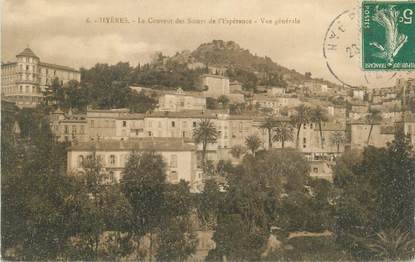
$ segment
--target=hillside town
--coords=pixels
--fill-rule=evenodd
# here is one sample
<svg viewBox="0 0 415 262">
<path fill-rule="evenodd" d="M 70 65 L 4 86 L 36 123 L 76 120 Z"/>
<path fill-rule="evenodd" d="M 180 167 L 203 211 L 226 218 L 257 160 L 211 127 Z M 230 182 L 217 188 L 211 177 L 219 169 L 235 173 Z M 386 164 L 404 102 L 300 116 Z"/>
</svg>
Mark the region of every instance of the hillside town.
<svg viewBox="0 0 415 262">
<path fill-rule="evenodd" d="M 68 172 L 81 172 L 78 159 L 84 158 L 94 150 L 99 150 L 107 169 L 114 174 L 114 179 L 119 181 L 128 153 L 132 150 L 131 143 L 141 143 L 140 150 L 155 150 L 163 154 L 170 165 L 171 182 L 177 182 L 181 179 L 190 182 L 194 191 L 203 189 L 203 179 L 197 159 L 197 152 L 202 151 L 201 144 L 195 144 L 192 138 L 192 131 L 201 120 L 209 119 L 218 130 L 218 140 L 208 145 L 207 159 L 215 163 L 221 160 L 229 160 L 236 164 L 240 159 L 232 155 L 232 149 L 236 147 L 245 147 L 245 141 L 250 136 L 256 136 L 262 141 L 259 149 L 282 148 L 282 141 L 271 142 L 277 137 L 279 123 L 286 123 L 290 133 L 284 141 L 284 146 L 295 148 L 301 151 L 312 166 L 312 175 L 332 180 L 332 168 L 336 159 L 346 148 L 362 150 L 366 146 L 384 147 L 393 140 L 395 131 L 398 125 L 402 125 L 406 133 L 415 136 L 415 117 L 409 109 L 407 103 L 415 97 L 415 79 L 397 79 L 395 86 L 369 90 L 363 87 L 353 88 L 339 86 L 329 87 L 312 79 L 299 83 L 292 83 L 287 79 L 287 86 L 258 86 L 256 92 L 244 91 L 239 81 L 231 81 L 225 74 L 226 68 L 214 68 L 209 69 L 210 74 L 201 75 L 199 81 L 201 91 L 183 91 L 181 87 L 166 91 L 137 86 L 129 86 L 133 91 L 156 95 L 158 103 L 156 109 L 143 113 L 134 113 L 125 108 L 99 109 L 88 108 L 86 113 L 78 114 L 71 111 L 64 112 L 59 108 L 50 113 L 50 127 L 58 141 L 73 143 L 68 152 Z M 64 84 L 71 80 L 80 81 L 80 72 L 65 66 L 45 67 L 31 49 L 27 48 L 17 55 L 17 63 L 4 64 L 2 69 L 4 100 L 14 102 L 20 107 L 33 107 L 42 95 L 39 90 L 46 90 L 47 85 L 57 78 Z M 294 123 L 299 110 L 305 108 L 311 110 L 310 118 L 301 123 Z M 219 104 L 216 108 L 209 108 L 207 100 L 217 100 Z M 320 119 L 311 117 L 313 109 L 320 110 Z M 245 109 L 238 112 L 229 110 L 233 106 L 239 106 Z M 274 126 L 270 128 L 265 127 L 272 121 Z M 166 145 L 163 149 L 157 145 Z"/>
<path fill-rule="evenodd" d="M 108 175 L 109 184 L 125 184 L 126 167 L 133 153 L 152 152 L 159 154 L 165 165 L 166 182 L 173 184 L 187 183 L 192 194 L 203 195 L 207 184 L 214 182 L 219 184 L 222 192 L 227 191 L 229 181 L 218 169 L 224 163 L 235 167 L 244 163 L 249 155 L 255 156 L 267 151 L 284 152 L 291 149 L 301 154 L 308 166 L 307 173 L 312 178 L 325 180 L 332 184 L 335 179 L 336 165 L 345 152 L 363 152 L 367 147 L 386 148 L 395 140 L 397 130 L 402 130 L 415 147 L 415 78 L 396 78 L 395 85 L 369 89 L 363 86 L 349 87 L 314 78 L 311 73 L 302 74 L 286 70 L 280 70 L 273 74 L 266 71 L 239 71 L 229 64 L 205 63 L 184 52 L 168 57 L 159 54 L 151 64 L 137 66 L 137 72 L 153 69 L 157 72 L 169 72 L 171 67 L 184 67 L 194 73 L 192 85 L 148 85 L 149 76 L 145 80 L 120 84 L 118 79 L 105 82 L 113 86 L 108 96 L 115 100 L 119 92 L 128 96 L 146 100 L 122 104 L 94 103 L 85 102 L 81 107 L 77 105 L 85 96 L 81 95 L 71 100 L 71 94 L 89 88 L 88 76 L 92 71 L 47 63 L 28 47 L 16 55 L 16 62 L 2 63 L 2 119 L 12 119 L 7 127 L 16 141 L 24 140 L 25 127 L 14 117 L 20 113 L 41 110 L 54 140 L 65 145 L 65 174 L 82 177 L 89 172 L 85 164 L 95 156 L 102 165 L 102 172 Z M 210 230 L 200 230 L 197 251 L 193 258 L 201 262 L 215 246 Z M 243 77 L 250 75 L 260 79 L 253 84 Z M 99 72 L 97 65 L 94 72 L 99 79 L 109 76 Z M 151 101 L 153 105 L 147 107 L 141 101 Z M 225 46 L 230 50 L 234 47 Z"/>
</svg>

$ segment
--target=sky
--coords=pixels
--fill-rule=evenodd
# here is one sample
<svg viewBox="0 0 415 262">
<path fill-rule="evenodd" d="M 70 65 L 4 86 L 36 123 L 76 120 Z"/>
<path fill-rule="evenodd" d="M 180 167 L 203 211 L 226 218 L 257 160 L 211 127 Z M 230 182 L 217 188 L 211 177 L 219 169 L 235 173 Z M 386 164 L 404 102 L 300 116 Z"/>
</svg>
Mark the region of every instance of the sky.
<svg viewBox="0 0 415 262">
<path fill-rule="evenodd" d="M 170 56 L 180 50 L 193 50 L 203 43 L 218 39 L 227 41 L 231 40 L 255 54 L 269 57 L 279 64 L 303 73 L 312 72 L 313 76 L 335 81 L 328 69 L 323 54 L 323 40 L 330 23 L 341 13 L 356 7 L 358 3 L 353 0 L 195 0 L 188 1 L 182 0 L 88 0 L 3 0 L 2 17 L 2 34 L 1 49 L 3 62 L 15 60 L 15 55 L 28 46 L 45 62 L 56 63 L 76 67 L 90 67 L 97 63 L 113 63 L 128 61 L 132 65 L 149 61 L 153 53 L 160 51 Z M 163 25 L 130 23 L 120 24 L 86 23 L 88 18 L 92 21 L 107 16 L 126 17 L 132 21 L 139 17 L 145 20 L 151 17 L 159 19 L 193 18 L 206 19 L 232 18 L 257 20 L 257 24 L 247 25 L 167 24 Z M 283 18 L 297 19 L 301 22 L 297 24 L 276 25 L 260 24 L 260 17 L 272 20 Z"/>
</svg>

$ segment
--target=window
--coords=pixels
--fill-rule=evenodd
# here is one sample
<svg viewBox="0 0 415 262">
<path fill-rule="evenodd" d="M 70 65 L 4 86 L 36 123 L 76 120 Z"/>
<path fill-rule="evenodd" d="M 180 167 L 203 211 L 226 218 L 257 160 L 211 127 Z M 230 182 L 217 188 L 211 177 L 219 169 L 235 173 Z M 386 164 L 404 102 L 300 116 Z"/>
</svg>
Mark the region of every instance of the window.
<svg viewBox="0 0 415 262">
<path fill-rule="evenodd" d="M 172 127 L 175 127 L 175 121 L 172 121 L 171 123 Z"/>
<path fill-rule="evenodd" d="M 318 173 L 318 171 L 319 171 L 317 167 L 314 167 L 313 170 L 314 173 Z"/>
<path fill-rule="evenodd" d="M 178 181 L 178 175 L 177 171 L 171 171 L 170 175 L 170 179 L 173 183 L 174 182 Z"/>
<path fill-rule="evenodd" d="M 27 64 L 26 66 L 26 71 L 30 70 L 29 69 L 29 66 Z"/>
<path fill-rule="evenodd" d="M 114 155 L 110 155 L 109 162 L 110 165 L 113 166 L 115 165 L 116 161 L 116 156 Z"/>
<path fill-rule="evenodd" d="M 183 138 L 184 137 L 186 137 L 186 132 L 184 130 L 182 133 Z"/>
<path fill-rule="evenodd" d="M 82 124 L 80 127 L 80 134 L 82 134 L 82 136 L 85 132 L 84 127 Z"/>
<path fill-rule="evenodd" d="M 105 165 L 105 156 L 101 155 L 98 155 L 97 158 L 98 162 L 102 164 L 103 165 Z"/>
<path fill-rule="evenodd" d="M 152 136 L 152 132 L 150 131 L 148 131 L 148 136 L 151 137 Z"/>
<path fill-rule="evenodd" d="M 79 168 L 83 167 L 84 158 L 83 155 L 79 155 L 78 158 L 78 167 L 81 167 Z"/>
<path fill-rule="evenodd" d="M 127 126 L 127 122 L 125 121 L 123 121 L 122 124 L 123 127 L 126 127 Z"/>
<path fill-rule="evenodd" d="M 197 124 L 194 120 L 193 125 L 194 129 L 197 125 Z"/>
<path fill-rule="evenodd" d="M 69 128 L 66 124 L 64 127 L 64 134 L 69 134 Z"/>
<path fill-rule="evenodd" d="M 173 168 L 177 168 L 177 155 L 171 155 L 170 162 L 170 167 Z"/>
<path fill-rule="evenodd" d="M 310 124 L 310 128 L 312 129 L 313 128 L 313 124 L 311 122 Z"/>
<path fill-rule="evenodd" d="M 306 138 L 303 138 L 303 142 L 305 145 L 306 141 Z"/>
</svg>

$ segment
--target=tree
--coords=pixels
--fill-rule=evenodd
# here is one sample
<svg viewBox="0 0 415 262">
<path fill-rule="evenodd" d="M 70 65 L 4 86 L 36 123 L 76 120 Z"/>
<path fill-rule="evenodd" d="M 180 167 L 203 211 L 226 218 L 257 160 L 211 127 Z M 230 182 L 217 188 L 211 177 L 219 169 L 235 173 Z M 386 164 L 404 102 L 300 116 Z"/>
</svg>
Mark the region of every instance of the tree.
<svg viewBox="0 0 415 262">
<path fill-rule="evenodd" d="M 13 138 L 10 133 L 3 129 L 6 125 L 2 125 L 1 180 L 1 191 L 2 257 L 8 257 L 12 260 L 57 260 L 65 257 L 66 247 L 70 244 L 70 240 L 78 230 L 77 223 L 79 219 L 77 209 L 85 200 L 85 196 L 80 189 L 80 183 L 73 177 L 65 175 L 65 168 L 66 151 L 63 145 L 54 141 L 48 125 L 40 118 L 34 117 L 32 121 L 31 130 L 27 138 L 17 139 Z M 12 250 L 11 257 L 9 251 Z"/>
<path fill-rule="evenodd" d="M 134 91 L 131 91 L 131 93 L 128 98 L 128 106 L 131 112 L 138 113 L 144 113 L 155 109 L 157 104 L 157 100 L 155 96 L 148 96 L 143 92 L 138 93 Z"/>
<path fill-rule="evenodd" d="M 291 118 L 291 122 L 292 122 L 294 126 L 296 126 L 297 131 L 296 138 L 296 147 L 298 150 L 299 146 L 299 141 L 300 131 L 302 126 L 308 123 L 310 110 L 308 107 L 303 104 L 301 105 L 300 105 L 295 108 L 296 112 Z"/>
<path fill-rule="evenodd" d="M 271 117 L 266 117 L 264 121 L 260 126 L 261 129 L 263 129 L 267 130 L 268 134 L 268 149 L 272 149 L 273 133 L 274 128 L 277 126 L 277 120 Z"/>
<path fill-rule="evenodd" d="M 251 135 L 247 137 L 245 141 L 245 144 L 249 150 L 250 150 L 252 155 L 255 156 L 256 153 L 261 146 L 262 142 L 260 138 L 256 135 Z"/>
<path fill-rule="evenodd" d="M 310 110 L 310 121 L 311 121 L 318 124 L 319 128 L 320 136 L 321 147 L 323 150 L 324 146 L 323 136 L 322 127 L 322 122 L 324 122 L 328 121 L 328 118 L 326 110 L 319 106 L 318 106 Z"/>
<path fill-rule="evenodd" d="M 335 230 L 338 241 L 344 246 L 350 248 L 357 257 L 371 258 L 372 254 L 359 239 L 368 239 L 381 232 L 397 228 L 402 232 L 407 232 L 413 236 L 415 199 L 415 161 L 409 139 L 400 129 L 395 136 L 395 140 L 386 148 L 366 147 L 361 158 L 348 153 L 344 154 L 337 162 L 335 172 L 335 184 L 339 193 L 336 203 L 336 226 Z M 346 161 L 350 163 L 343 164 Z"/>
<path fill-rule="evenodd" d="M 57 105 L 61 105 L 65 100 L 64 89 L 63 91 L 62 85 L 58 78 L 54 78 L 56 79 L 53 79 L 51 84 L 43 93 L 45 97 L 44 101 L 43 101 L 47 107 L 53 107 Z"/>
<path fill-rule="evenodd" d="M 275 130 L 275 134 L 272 139 L 272 140 L 276 141 L 280 141 L 281 143 L 282 148 L 284 148 L 286 140 L 287 141 L 292 141 L 293 139 L 293 129 L 290 123 L 283 121 L 278 121 Z"/>
<path fill-rule="evenodd" d="M 224 95 L 222 95 L 218 97 L 217 102 L 218 102 L 223 106 L 221 107 L 226 108 L 228 105 L 230 101 L 228 97 Z"/>
<path fill-rule="evenodd" d="M 409 260 L 414 257 L 415 251 L 415 239 L 411 237 L 410 233 L 404 232 L 398 227 L 393 229 L 383 230 L 380 233 L 376 233 L 375 237 L 368 239 L 357 239 L 357 241 L 360 241 L 376 259 L 384 260 L 389 261 L 394 261 Z"/>
<path fill-rule="evenodd" d="M 148 233 L 150 236 L 150 244 L 149 257 L 152 258 L 152 235 L 159 224 L 162 217 L 162 212 L 161 208 L 164 204 L 164 195 L 166 184 L 165 164 L 161 155 L 151 151 L 142 153 L 132 152 L 126 164 L 123 176 L 121 180 L 121 188 L 132 208 L 133 223 L 131 229 L 137 244 L 137 254 L 140 254 L 140 239 Z"/>
<path fill-rule="evenodd" d="M 111 208 L 105 205 L 105 198 L 108 192 L 108 184 L 111 182 L 109 174 L 105 172 L 100 158 L 93 151 L 92 155 L 88 156 L 86 160 L 82 163 L 85 173 L 81 178 L 83 181 L 85 193 L 90 196 L 86 204 L 89 208 L 84 209 L 83 213 L 86 218 L 85 229 L 86 227 L 88 229 L 80 233 L 80 237 L 87 243 L 85 248 L 88 253 L 92 255 L 92 259 L 96 260 L 98 259 L 101 236 L 106 229 L 105 217 Z M 85 254 L 80 254 L 81 258 Z M 85 221 L 80 221 L 81 223 Z"/>
<path fill-rule="evenodd" d="M 240 145 L 236 145 L 232 147 L 230 152 L 233 157 L 239 159 L 240 159 L 241 156 L 246 152 L 246 148 Z"/>
<path fill-rule="evenodd" d="M 157 261 L 186 261 L 191 255 L 195 253 L 197 244 L 196 234 L 192 231 L 189 231 L 188 221 L 181 219 L 182 218 L 172 217 L 174 218 L 169 218 L 164 227 L 161 228 L 160 235 L 160 241 L 158 250 L 156 256 Z"/>
<path fill-rule="evenodd" d="M 218 101 L 217 99 L 211 97 L 207 97 L 206 100 L 206 105 L 207 109 L 213 109 L 211 110 L 217 109 L 219 108 Z"/>
<path fill-rule="evenodd" d="M 198 201 L 198 207 L 197 205 L 199 218 L 201 220 L 203 225 L 207 228 L 213 229 L 217 222 L 217 217 L 219 213 L 219 206 L 222 200 L 221 192 L 220 191 L 219 186 L 215 180 L 211 179 L 206 181 L 203 191 L 199 196 Z"/>
<path fill-rule="evenodd" d="M 378 161 L 377 172 L 377 176 L 376 180 L 379 185 L 378 191 L 378 200 L 381 207 L 378 211 L 381 218 L 380 225 L 383 229 L 389 228 L 390 229 L 399 226 L 405 232 L 410 232 L 412 236 L 415 236 L 414 222 L 415 208 L 415 159 L 413 153 L 413 149 L 410 137 L 405 135 L 403 130 L 399 129 L 395 135 L 394 141 L 388 145 L 385 156 L 381 157 Z M 391 205 L 391 200 L 394 205 Z"/>
<path fill-rule="evenodd" d="M 381 112 L 379 110 L 375 109 L 371 109 L 370 108 L 369 113 L 366 117 L 366 119 L 370 126 L 370 128 L 367 141 L 367 145 L 369 145 L 370 140 L 372 131 L 374 125 L 382 120 Z"/>
<path fill-rule="evenodd" d="M 369 157 L 373 159 L 378 155 L 376 149 L 370 147 L 365 149 L 365 152 L 361 153 L 353 151 L 346 151 L 341 157 L 337 159 L 334 171 L 334 184 L 336 189 L 335 214 L 336 219 L 333 230 L 335 234 L 337 243 L 344 248 L 350 251 L 355 257 L 369 259 L 369 255 L 362 244 L 355 241 L 355 237 L 360 237 L 365 239 L 369 239 L 376 229 L 376 211 L 377 207 L 376 202 L 375 185 L 371 180 L 373 172 L 371 167 L 364 173 L 359 172 L 360 166 L 364 159 Z"/>
<path fill-rule="evenodd" d="M 330 137 L 332 145 L 335 145 L 337 148 L 337 153 L 341 152 L 340 151 L 340 145 L 343 145 L 345 142 L 345 136 L 343 132 L 337 131 L 333 133 L 332 133 L 331 137 Z"/>
<path fill-rule="evenodd" d="M 278 184 L 270 182 L 269 168 L 263 166 L 263 162 L 253 158 L 245 158 L 241 166 L 237 167 L 228 178 L 228 185 L 219 209 L 217 224 L 213 237 L 217 247 L 209 252 L 208 259 L 216 261 L 222 259 L 228 259 L 232 261 L 250 260 L 258 260 L 268 239 L 270 232 L 270 225 L 274 219 L 275 211 L 278 206 L 279 193 Z"/>
<path fill-rule="evenodd" d="M 290 148 L 283 150 L 274 150 L 265 154 L 258 165 L 263 169 L 265 173 L 266 173 L 270 183 L 283 189 L 285 193 L 290 194 L 290 192 L 299 191 L 303 190 L 306 180 L 309 175 L 310 171 L 310 167 L 308 163 L 302 154 L 297 150 Z M 254 172 L 255 170 L 251 171 Z"/>
<path fill-rule="evenodd" d="M 192 224 L 191 216 L 192 207 L 191 203 L 192 199 L 189 186 L 187 182 L 182 180 L 177 184 L 168 184 L 165 191 L 164 196 L 165 201 L 163 211 L 163 217 L 159 226 L 158 247 L 156 257 L 160 261 L 185 261 L 196 251 L 197 239 Z"/>
<path fill-rule="evenodd" d="M 213 123 L 210 119 L 205 118 L 205 119 L 200 120 L 197 124 L 197 125 L 193 130 L 193 138 L 196 144 L 202 144 L 202 164 L 203 168 L 205 166 L 206 158 L 206 153 L 208 144 L 211 144 L 216 143 L 219 134 L 216 128 Z"/>
</svg>

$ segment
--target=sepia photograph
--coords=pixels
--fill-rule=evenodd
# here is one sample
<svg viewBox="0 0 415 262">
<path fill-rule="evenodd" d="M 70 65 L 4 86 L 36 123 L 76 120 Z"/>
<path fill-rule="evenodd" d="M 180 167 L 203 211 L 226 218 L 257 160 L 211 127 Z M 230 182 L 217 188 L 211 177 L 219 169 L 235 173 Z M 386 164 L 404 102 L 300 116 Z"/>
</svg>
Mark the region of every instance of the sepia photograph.
<svg viewBox="0 0 415 262">
<path fill-rule="evenodd" d="M 109 261 L 176 262 L 325 261 L 415 261 L 415 0 L 118 0 L 2 0 L 1 8 L 1 261 Z"/>
</svg>

